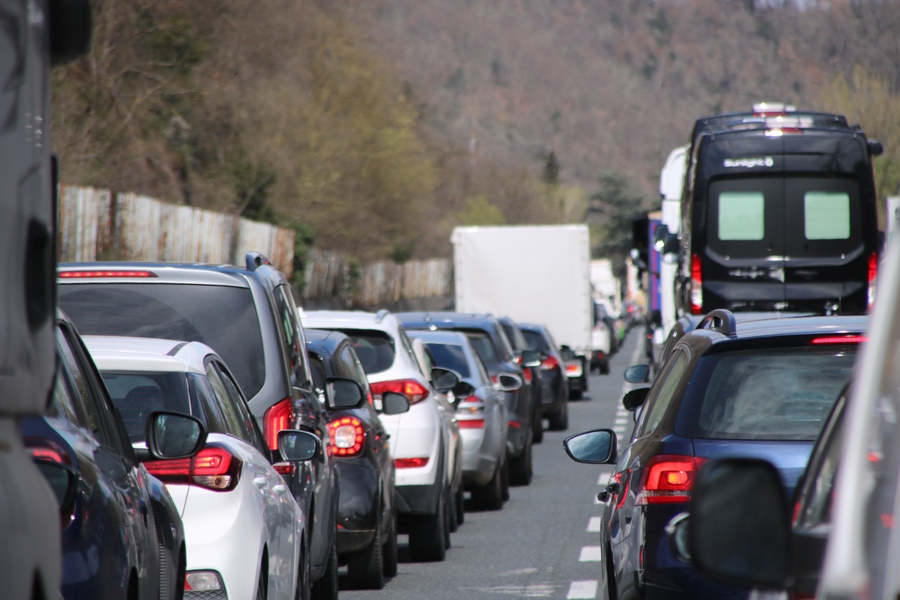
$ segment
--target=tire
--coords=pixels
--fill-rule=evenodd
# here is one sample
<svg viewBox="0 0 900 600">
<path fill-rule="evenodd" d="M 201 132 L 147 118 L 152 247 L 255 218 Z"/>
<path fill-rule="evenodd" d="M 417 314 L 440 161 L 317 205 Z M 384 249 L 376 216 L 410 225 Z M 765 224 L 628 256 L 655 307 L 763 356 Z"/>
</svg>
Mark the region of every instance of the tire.
<svg viewBox="0 0 900 600">
<path fill-rule="evenodd" d="M 267 600 L 267 583 L 268 575 L 265 563 L 260 564 L 260 570 L 257 585 L 255 600 Z"/>
<path fill-rule="evenodd" d="M 483 486 L 472 489 L 472 501 L 476 509 L 490 511 L 500 510 L 503 506 L 504 501 L 503 496 L 503 464 L 498 464 L 490 481 Z"/>
<path fill-rule="evenodd" d="M 397 575 L 399 562 L 398 555 L 397 524 L 396 512 L 392 512 L 390 519 L 391 523 L 387 540 L 383 546 L 382 550 L 383 562 L 383 574 L 387 577 L 393 577 Z"/>
<path fill-rule="evenodd" d="M 465 520 L 465 504 L 464 491 L 461 483 L 457 491 L 455 504 L 456 510 L 456 518 L 458 525 L 464 524 Z"/>
<path fill-rule="evenodd" d="M 556 414 L 549 418 L 549 429 L 552 431 L 565 431 L 568 427 L 568 413 L 567 402 L 563 402 L 561 410 Z"/>
<path fill-rule="evenodd" d="M 449 549 L 452 545 L 451 538 L 451 526 L 452 522 L 455 517 L 455 510 L 453 515 L 450 511 L 452 499 L 449 489 L 446 493 L 447 495 L 444 504 L 445 525 L 444 532 L 444 537 L 445 549 Z"/>
<path fill-rule="evenodd" d="M 305 552 L 301 564 L 298 569 L 297 583 L 295 595 L 295 600 L 311 600 L 312 598 L 310 567 L 308 556 Z"/>
<path fill-rule="evenodd" d="M 381 537 L 381 518 L 377 519 L 375 534 L 371 543 L 364 550 L 348 555 L 348 581 L 354 589 L 384 589 L 384 570 Z"/>
<path fill-rule="evenodd" d="M 532 443 L 537 444 L 542 443 L 544 435 L 543 422 L 543 418 L 541 412 L 541 408 L 537 406 L 537 410 L 532 420 Z"/>
<path fill-rule="evenodd" d="M 315 582 L 312 586 L 311 598 L 315 600 L 337 600 L 339 587 L 338 574 L 338 558 L 337 553 L 336 534 L 332 546 L 331 553 L 325 571 L 319 580 Z"/>
<path fill-rule="evenodd" d="M 533 476 L 532 451 L 533 447 L 530 437 L 526 440 L 526 444 L 521 456 L 511 460 L 509 465 L 510 471 L 510 483 L 515 486 L 526 486 L 531 483 Z"/>
<path fill-rule="evenodd" d="M 448 496 L 447 510 L 448 518 L 448 531 L 452 533 L 457 531 L 459 526 L 457 505 L 458 499 L 458 493 L 450 493 Z"/>
<path fill-rule="evenodd" d="M 508 459 L 504 453 L 504 456 L 501 468 L 501 481 L 502 497 L 505 502 L 510 500 L 510 479 Z"/>
<path fill-rule="evenodd" d="M 438 513 L 431 515 L 414 515 L 410 517 L 409 536 L 409 555 L 413 561 L 430 562 L 442 562 L 446 557 L 445 534 L 444 527 L 446 520 L 444 513 L 444 496 L 442 492 L 439 502 Z"/>
<path fill-rule="evenodd" d="M 578 400 L 582 399 L 583 395 L 583 391 L 579 389 L 575 389 L 577 390 L 571 390 L 569 393 L 569 398 L 572 400 Z"/>
</svg>

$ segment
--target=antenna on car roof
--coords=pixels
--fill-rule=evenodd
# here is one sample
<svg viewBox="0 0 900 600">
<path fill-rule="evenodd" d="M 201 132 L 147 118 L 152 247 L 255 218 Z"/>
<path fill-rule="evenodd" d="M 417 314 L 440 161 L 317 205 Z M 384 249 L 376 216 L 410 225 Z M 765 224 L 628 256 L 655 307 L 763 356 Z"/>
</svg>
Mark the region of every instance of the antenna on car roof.
<svg viewBox="0 0 900 600">
<path fill-rule="evenodd" d="M 736 337 L 736 320 L 734 315 L 731 311 L 724 309 L 715 309 L 709 313 L 702 319 L 697 328 L 717 331 L 728 337 Z"/>
<path fill-rule="evenodd" d="M 245 257 L 246 269 L 251 272 L 254 271 L 259 267 L 263 265 L 271 265 L 270 261 L 261 253 L 252 251 L 246 254 Z"/>
</svg>

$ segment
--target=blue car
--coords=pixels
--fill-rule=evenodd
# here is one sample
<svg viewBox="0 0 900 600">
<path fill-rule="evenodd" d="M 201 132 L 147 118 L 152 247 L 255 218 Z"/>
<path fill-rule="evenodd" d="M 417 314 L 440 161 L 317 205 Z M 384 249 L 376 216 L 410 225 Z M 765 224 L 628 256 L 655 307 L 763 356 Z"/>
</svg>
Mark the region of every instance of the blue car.
<svg viewBox="0 0 900 600">
<path fill-rule="evenodd" d="M 62 547 L 62 596 L 67 600 L 86 599 L 122 599 L 135 600 L 182 599 L 184 591 L 185 556 L 183 529 L 179 514 L 163 484 L 148 473 L 142 465 L 143 460 L 190 457 L 201 448 L 207 433 L 199 421 L 189 416 L 162 412 L 154 413 L 148 426 L 148 450 L 135 451 L 102 381 L 70 320 L 61 315 L 57 320 L 58 371 L 53 396 L 45 416 L 22 419 L 23 442 L 42 472 L 46 475 L 58 499 Z"/>
<path fill-rule="evenodd" d="M 616 436 L 610 429 L 588 432 L 566 439 L 566 449 L 574 460 L 596 464 L 615 463 L 615 470 L 600 497 L 604 504 L 600 540 L 603 551 L 601 576 L 611 599 L 744 599 L 751 590 L 714 581 L 674 555 L 664 528 L 675 516 L 687 510 L 693 483 L 700 465 L 711 457 L 744 456 L 763 458 L 776 466 L 789 498 L 807 464 L 814 443 L 834 403 L 850 377 L 857 350 L 868 323 L 867 317 L 806 317 L 740 322 L 727 310 L 716 310 L 677 342 L 652 386 L 633 389 L 622 398 L 626 408 L 640 411 L 630 443 L 618 453 Z M 649 365 L 636 365 L 626 372 L 627 381 L 645 382 Z"/>
</svg>

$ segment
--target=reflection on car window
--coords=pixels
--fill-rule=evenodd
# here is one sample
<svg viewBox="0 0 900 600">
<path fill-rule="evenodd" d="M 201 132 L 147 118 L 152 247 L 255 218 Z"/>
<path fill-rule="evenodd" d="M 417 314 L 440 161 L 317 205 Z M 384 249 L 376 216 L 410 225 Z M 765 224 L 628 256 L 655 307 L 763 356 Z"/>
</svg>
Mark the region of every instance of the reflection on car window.
<svg viewBox="0 0 900 600">
<path fill-rule="evenodd" d="M 643 437 L 651 434 L 657 429 L 673 400 L 689 364 L 688 359 L 684 352 L 680 351 L 667 362 L 657 382 L 649 394 L 642 411 L 641 421 L 638 426 L 640 433 L 635 437 Z"/>
<path fill-rule="evenodd" d="M 157 411 L 169 411 L 187 414 L 194 414 L 190 402 L 187 386 L 187 381 L 184 373 L 149 372 L 119 372 L 103 371 L 101 374 L 113 401 L 121 416 L 130 440 L 134 443 L 145 441 L 145 433 L 148 419 L 151 413 Z"/>
<path fill-rule="evenodd" d="M 367 374 L 377 374 L 390 368 L 393 364 L 395 356 L 394 342 L 388 334 L 379 331 L 343 330 L 346 335 L 351 338 L 355 350 Z"/>
<path fill-rule="evenodd" d="M 481 359 L 488 364 L 497 364 L 499 361 L 492 341 L 486 333 L 480 332 L 466 332 L 471 344 Z"/>
<path fill-rule="evenodd" d="M 550 349 L 549 345 L 543 336 L 538 331 L 522 330 L 527 344 L 528 349 L 542 352 L 546 354 L 550 354 Z"/>
<path fill-rule="evenodd" d="M 821 448 L 816 448 L 809 464 L 809 471 L 800 497 L 802 503 L 796 516 L 795 526 L 806 529 L 830 522 L 833 496 L 833 488 L 836 478 L 843 437 L 843 409 L 844 401 L 842 398 L 834 416 L 820 438 Z"/>
<path fill-rule="evenodd" d="M 427 345 L 434 359 L 437 366 L 455 371 L 465 378 L 469 378 L 471 374 L 468 366 L 468 362 L 462 347 L 457 345 L 436 343 L 428 343 Z"/>
</svg>

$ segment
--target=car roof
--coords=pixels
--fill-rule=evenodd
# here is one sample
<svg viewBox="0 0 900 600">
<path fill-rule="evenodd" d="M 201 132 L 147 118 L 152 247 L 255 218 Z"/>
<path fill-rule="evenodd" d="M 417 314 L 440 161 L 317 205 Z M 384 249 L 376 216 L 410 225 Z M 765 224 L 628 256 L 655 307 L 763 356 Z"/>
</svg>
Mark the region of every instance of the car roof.
<svg viewBox="0 0 900 600">
<path fill-rule="evenodd" d="M 312 351 L 321 354 L 323 351 L 329 354 L 333 354 L 342 341 L 350 339 L 346 335 L 338 331 L 326 330 L 311 328 L 305 328 L 304 330 L 308 348 Z"/>
<path fill-rule="evenodd" d="M 305 326 L 309 323 L 308 327 L 315 328 L 317 323 L 328 323 L 329 327 L 337 323 L 358 324 L 363 323 L 380 324 L 386 319 L 393 315 L 387 310 L 381 310 L 377 312 L 359 311 L 339 311 L 325 310 L 303 311 L 299 311 L 301 320 Z"/>
<path fill-rule="evenodd" d="M 520 329 L 538 332 L 545 332 L 546 328 L 544 325 L 535 323 L 517 323 Z"/>
<path fill-rule="evenodd" d="M 204 362 L 205 357 L 215 353 L 210 347 L 198 342 L 186 342 L 145 338 L 110 336 L 87 336 L 82 337 L 98 369 L 102 371 L 117 370 L 159 372 L 180 372 L 202 374 L 206 372 Z"/>
<path fill-rule="evenodd" d="M 729 335 L 720 329 L 712 328 L 694 329 L 683 336 L 679 343 L 694 345 L 701 339 L 706 339 L 709 343 L 714 345 L 759 339 L 792 336 L 808 336 L 863 333 L 868 329 L 869 317 L 862 315 L 853 316 L 837 315 L 833 316 L 806 316 L 745 321 L 737 321 L 735 335 Z"/>
<path fill-rule="evenodd" d="M 462 325 L 482 325 L 495 322 L 496 318 L 490 313 L 482 313 L 478 314 L 468 313 L 444 312 L 403 312 L 394 314 L 405 326 L 408 323 L 426 323 Z"/>
<path fill-rule="evenodd" d="M 409 337 L 418 338 L 427 343 L 435 343 L 461 345 L 465 346 L 468 342 L 467 336 L 463 333 L 457 331 L 439 330 L 435 331 L 429 330 L 409 330 Z"/>
</svg>

